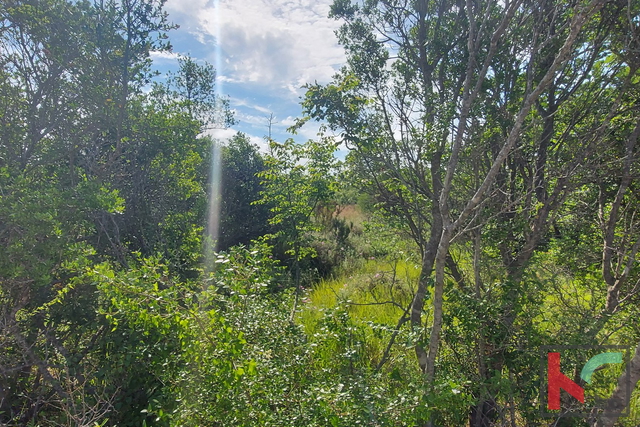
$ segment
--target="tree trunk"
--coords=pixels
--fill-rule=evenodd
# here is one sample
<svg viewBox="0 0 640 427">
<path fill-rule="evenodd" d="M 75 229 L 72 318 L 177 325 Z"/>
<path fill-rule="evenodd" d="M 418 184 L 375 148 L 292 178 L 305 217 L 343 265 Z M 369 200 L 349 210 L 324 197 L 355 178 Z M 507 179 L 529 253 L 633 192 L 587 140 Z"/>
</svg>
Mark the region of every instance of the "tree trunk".
<svg viewBox="0 0 640 427">
<path fill-rule="evenodd" d="M 631 396 L 627 394 L 632 392 L 640 379 L 640 343 L 636 349 L 634 356 L 630 361 L 630 367 L 624 371 L 618 380 L 618 384 L 611 398 L 607 400 L 605 408 L 607 413 L 621 413 L 627 407 Z M 620 415 L 608 415 L 603 416 L 592 424 L 595 427 L 610 427 L 614 425 L 618 419 Z"/>
</svg>

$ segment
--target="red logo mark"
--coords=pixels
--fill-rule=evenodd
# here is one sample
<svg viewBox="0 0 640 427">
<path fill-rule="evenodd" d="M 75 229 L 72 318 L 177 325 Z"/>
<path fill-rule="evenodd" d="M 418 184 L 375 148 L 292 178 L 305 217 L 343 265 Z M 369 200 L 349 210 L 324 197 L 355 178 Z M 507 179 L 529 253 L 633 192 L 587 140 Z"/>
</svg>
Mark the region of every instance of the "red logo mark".
<svg viewBox="0 0 640 427">
<path fill-rule="evenodd" d="M 560 389 L 562 388 L 572 396 L 580 401 L 581 403 L 585 403 L 584 393 L 584 389 L 575 382 L 570 379 L 560 371 L 560 353 L 556 352 L 550 352 L 548 355 L 548 406 L 547 404 L 549 410 L 560 410 Z"/>
</svg>

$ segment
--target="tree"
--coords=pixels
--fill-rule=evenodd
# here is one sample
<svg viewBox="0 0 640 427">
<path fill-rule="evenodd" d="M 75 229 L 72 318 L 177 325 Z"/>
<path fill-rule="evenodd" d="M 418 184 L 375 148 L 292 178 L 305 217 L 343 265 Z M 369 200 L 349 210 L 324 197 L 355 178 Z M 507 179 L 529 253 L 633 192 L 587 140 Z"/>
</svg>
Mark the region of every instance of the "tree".
<svg viewBox="0 0 640 427">
<path fill-rule="evenodd" d="M 114 423 L 135 422 L 159 384 L 151 372 L 130 362 L 142 349 L 136 333 L 118 337 L 109 332 L 105 314 L 98 311 L 104 296 L 86 273 L 101 262 L 126 271 L 135 250 L 160 251 L 177 271 L 191 270 L 200 250 L 197 202 L 202 181 L 200 152 L 203 144 L 195 144 L 201 125 L 176 107 L 156 104 L 141 93 L 153 74 L 149 54 L 151 50 L 169 50 L 165 32 L 172 28 L 160 1 L 137 0 L 82 2 L 57 0 L 13 1 L 0 3 L 0 100 L 0 147 L 0 321 L 3 326 L 0 337 L 4 351 L 0 357 L 0 423 L 56 425 L 92 425 L 108 412 Z M 163 199 L 154 201 L 149 198 L 160 186 L 164 185 Z M 104 372 L 107 358 L 115 370 Z M 113 406 L 120 407 L 120 421 L 113 413 Z M 121 379 L 130 375 L 134 379 L 125 385 Z"/>
<path fill-rule="evenodd" d="M 201 123 L 201 133 L 211 128 L 229 127 L 235 123 L 229 104 L 228 98 L 221 98 L 216 95 L 215 86 L 216 72 L 212 65 L 208 63 L 201 65 L 188 56 L 186 57 L 178 57 L 179 71 L 174 75 L 170 75 L 168 87 L 169 102 L 181 100 L 191 118 Z"/>
<path fill-rule="evenodd" d="M 272 215 L 268 222 L 276 228 L 271 237 L 277 239 L 287 248 L 286 253 L 292 257 L 294 280 L 296 295 L 290 319 L 293 322 L 299 298 L 301 282 L 300 262 L 306 257 L 314 255 L 314 251 L 307 243 L 310 231 L 316 230 L 318 226 L 313 221 L 313 216 L 320 203 L 329 199 L 337 187 L 332 174 L 337 163 L 333 155 L 338 146 L 331 138 L 326 138 L 320 143 L 309 140 L 305 145 L 296 145 L 292 139 L 288 139 L 283 145 L 271 140 L 269 141 L 270 153 L 265 159 L 266 170 L 259 173 L 263 187 L 261 194 L 262 198 L 254 203 L 269 205 Z"/>
<path fill-rule="evenodd" d="M 191 277 L 195 276 L 200 258 L 201 238 L 206 217 L 207 195 L 207 172 L 212 142 L 209 137 L 197 137 L 201 123 L 191 118 L 177 102 L 163 105 L 155 102 L 152 96 L 131 101 L 129 106 L 130 126 L 126 128 L 127 141 L 119 160 L 120 173 L 110 180 L 111 187 L 116 189 L 125 200 L 125 208 L 121 215 L 101 218 L 101 226 L 106 223 L 105 230 L 111 238 L 106 249 L 114 252 L 117 248 L 124 253 L 137 251 L 146 256 L 161 254 L 168 262 L 172 271 Z"/>
<path fill-rule="evenodd" d="M 612 143 L 608 135 L 617 128 L 633 140 L 632 127 L 614 127 L 615 120 L 639 114 L 623 100 L 636 91 L 637 69 L 631 57 L 635 44 L 636 24 L 621 17 L 637 15 L 636 5 L 602 1 L 529 3 L 525 2 L 375 1 L 360 3 L 338 0 L 331 7 L 331 16 L 345 21 L 337 36 L 347 52 L 348 62 L 329 85 L 308 85 L 303 107 L 306 115 L 297 126 L 310 119 L 326 120 L 331 128 L 340 130 L 351 151 L 349 158 L 388 214 L 402 218 L 422 255 L 422 270 L 411 309 L 412 328 L 429 335 L 426 346 L 421 338 L 415 346 L 418 363 L 430 383 L 437 381 L 436 367 L 441 346 L 445 295 L 453 281 L 480 302 L 489 296 L 479 266 L 494 249 L 498 251 L 503 284 L 495 317 L 487 318 L 478 312 L 476 335 L 479 384 L 475 392 L 479 403 L 472 414 L 472 425 L 489 425 L 497 415 L 498 389 L 483 391 L 496 371 L 499 376 L 513 351 L 516 320 L 529 316 L 525 300 L 533 292 L 528 286 L 532 256 L 544 249 L 568 197 L 590 180 L 589 175 L 607 160 L 593 154 L 607 152 Z M 476 270 L 469 282 L 451 252 L 464 242 L 473 242 Z M 424 303 L 432 288 L 431 324 L 426 329 L 422 323 Z"/>
<path fill-rule="evenodd" d="M 239 244 L 246 245 L 269 232 L 269 205 L 252 203 L 259 199 L 262 190 L 261 179 L 258 174 L 264 171 L 266 167 L 264 160 L 257 147 L 251 143 L 248 137 L 241 133 L 237 133 L 227 144 L 221 148 L 221 175 L 222 179 L 221 190 L 221 214 L 220 235 L 217 249 L 222 251 Z"/>
</svg>

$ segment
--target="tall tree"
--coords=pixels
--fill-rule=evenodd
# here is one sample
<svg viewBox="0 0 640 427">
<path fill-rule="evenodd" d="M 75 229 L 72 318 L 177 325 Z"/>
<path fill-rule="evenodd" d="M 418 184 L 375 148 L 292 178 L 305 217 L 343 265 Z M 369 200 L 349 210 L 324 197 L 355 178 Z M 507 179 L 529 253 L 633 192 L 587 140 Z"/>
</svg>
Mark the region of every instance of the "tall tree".
<svg viewBox="0 0 640 427">
<path fill-rule="evenodd" d="M 351 150 L 350 159 L 389 214 L 402 218 L 422 253 L 422 270 L 411 309 L 412 328 L 430 336 L 417 342 L 415 348 L 419 365 L 430 384 L 437 380 L 436 368 L 442 341 L 444 295 L 448 288 L 447 270 L 459 286 L 475 285 L 467 290 L 478 299 L 486 298 L 481 275 L 467 282 L 450 253 L 456 242 L 475 241 L 477 266 L 483 252 L 494 246 L 500 252 L 504 283 L 497 317 L 481 319 L 478 336 L 480 384 L 487 384 L 494 372 L 501 372 L 514 336 L 514 321 L 526 314 L 527 269 L 534 254 L 541 249 L 567 198 L 589 180 L 588 176 L 607 160 L 594 154 L 607 152 L 615 118 L 637 117 L 638 111 L 622 100 L 636 91 L 637 70 L 630 55 L 635 45 L 636 24 L 621 17 L 637 15 L 637 5 L 595 0 L 588 2 L 527 2 L 375 1 L 360 3 L 341 0 L 333 2 L 331 15 L 345 22 L 337 34 L 347 53 L 348 63 L 329 85 L 310 84 L 303 104 L 306 115 L 298 125 L 312 118 L 326 120 L 333 129 L 340 130 Z M 495 414 L 496 391 L 482 392 L 478 387 L 478 407 L 473 412 L 473 425 L 489 425 Z M 431 325 L 423 325 L 424 304 L 432 288 Z M 632 127 L 624 131 L 633 140 Z"/>
<path fill-rule="evenodd" d="M 202 132 L 211 129 L 227 127 L 235 123 L 229 104 L 228 98 L 221 98 L 216 92 L 215 86 L 216 72 L 212 65 L 208 63 L 200 64 L 190 57 L 178 56 L 179 69 L 176 74 L 170 74 L 168 88 L 169 100 L 181 100 L 191 118 L 200 122 Z"/>
<path fill-rule="evenodd" d="M 186 251 L 177 251 L 200 238 L 192 211 L 204 181 L 199 171 L 202 146 L 195 143 L 201 125 L 179 109 L 152 102 L 141 93 L 152 75 L 149 52 L 169 49 L 165 33 L 172 28 L 160 1 L 133 0 L 111 1 L 14 0 L 0 3 L 0 110 L 0 313 L 2 353 L 0 357 L 0 423 L 91 425 L 102 420 L 109 411 L 114 424 L 141 423 L 149 395 L 161 386 L 143 366 L 130 363 L 141 342 L 133 331 L 128 336 L 110 334 L 104 314 L 98 313 L 102 300 L 95 280 L 87 279 L 86 270 L 103 262 L 126 267 L 136 249 L 152 253 L 163 249 L 157 240 L 173 243 L 161 254 L 178 268 L 193 267 L 193 260 L 182 259 Z M 165 207 L 147 203 L 146 219 L 155 220 L 154 228 L 136 221 L 144 217 L 132 202 L 141 189 L 149 189 L 150 180 L 164 186 Z M 121 407 L 120 420 L 112 412 L 114 405 Z M 124 216 L 133 220 L 129 225 L 121 222 Z M 121 382 L 129 373 L 132 381 Z M 114 368 L 105 373 L 104 364 Z"/>
<path fill-rule="evenodd" d="M 260 192 L 264 190 L 258 173 L 265 172 L 266 166 L 262 155 L 245 134 L 238 133 L 222 148 L 221 159 L 221 220 L 218 250 L 226 250 L 230 247 L 239 244 L 246 245 L 269 232 L 268 220 L 270 216 L 270 204 L 257 204 L 253 203 L 261 198 Z"/>
<path fill-rule="evenodd" d="M 301 280 L 301 262 L 305 257 L 315 255 L 313 248 L 308 245 L 310 231 L 319 228 L 313 217 L 321 203 L 329 199 L 336 190 L 336 182 L 333 174 L 335 170 L 336 160 L 333 154 L 337 148 L 336 142 L 330 138 L 325 138 L 322 142 L 310 141 L 300 146 L 289 139 L 282 144 L 269 140 L 270 152 L 265 159 L 266 169 L 258 174 L 262 181 L 261 199 L 255 203 L 268 205 L 272 215 L 268 222 L 276 228 L 270 237 L 277 239 L 286 249 L 286 253 L 291 256 L 296 293 L 290 320 L 293 322 L 300 294 Z"/>
</svg>

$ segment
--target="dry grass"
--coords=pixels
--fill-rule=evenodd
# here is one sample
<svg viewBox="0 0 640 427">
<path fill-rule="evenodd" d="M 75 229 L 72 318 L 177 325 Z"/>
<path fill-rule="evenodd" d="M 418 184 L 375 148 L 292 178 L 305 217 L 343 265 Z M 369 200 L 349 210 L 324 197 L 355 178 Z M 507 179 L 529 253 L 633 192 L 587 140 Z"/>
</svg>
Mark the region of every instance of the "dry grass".
<svg viewBox="0 0 640 427">
<path fill-rule="evenodd" d="M 345 220 L 348 224 L 352 226 L 352 232 L 356 234 L 361 234 L 364 229 L 364 222 L 368 220 L 368 215 L 363 212 L 358 205 L 352 204 L 340 208 L 338 212 L 337 217 Z"/>
</svg>

